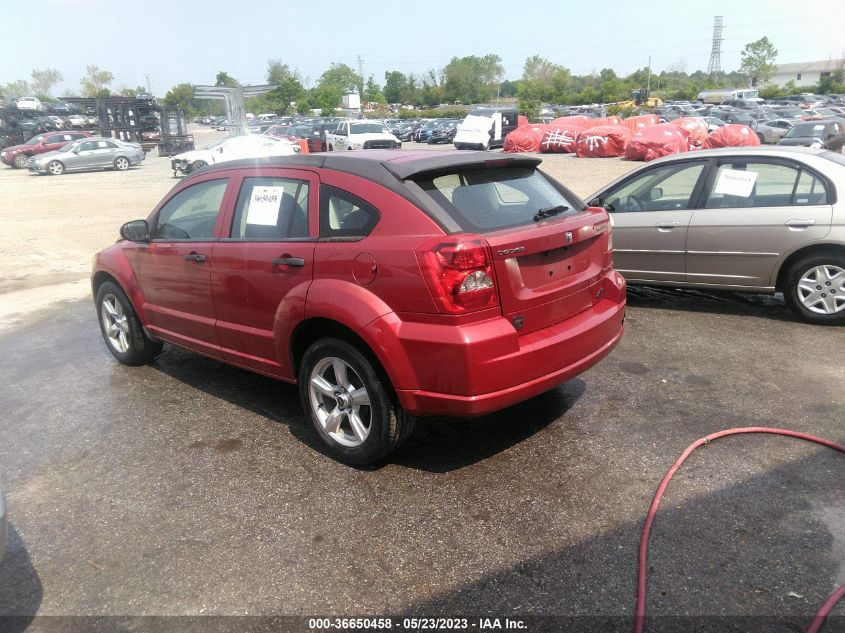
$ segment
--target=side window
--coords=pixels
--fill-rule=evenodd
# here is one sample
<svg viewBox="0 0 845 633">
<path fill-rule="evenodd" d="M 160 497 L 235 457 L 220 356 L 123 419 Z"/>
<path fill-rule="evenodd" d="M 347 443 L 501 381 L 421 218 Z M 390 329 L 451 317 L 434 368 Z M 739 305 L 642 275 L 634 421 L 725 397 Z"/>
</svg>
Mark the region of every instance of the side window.
<svg viewBox="0 0 845 633">
<path fill-rule="evenodd" d="M 602 203 L 611 212 L 659 211 L 689 209 L 692 194 L 704 167 L 704 161 L 697 161 L 688 163 L 672 164 L 654 168 L 625 183 L 619 188 L 606 194 Z"/>
<path fill-rule="evenodd" d="M 231 233 L 231 239 L 280 240 L 308 237 L 308 207 L 309 185 L 307 181 L 285 178 L 260 177 L 244 179 L 238 198 Z"/>
<path fill-rule="evenodd" d="M 63 135 L 51 135 L 45 139 L 45 142 L 49 144 L 59 143 L 63 141 L 64 139 Z"/>
<path fill-rule="evenodd" d="M 720 165 L 708 196 L 706 208 L 780 207 L 795 204 L 823 204 L 817 200 L 826 199 L 826 191 L 823 183 L 810 173 L 795 165 L 761 162 L 733 162 Z"/>
<path fill-rule="evenodd" d="M 362 237 L 368 235 L 379 221 L 380 215 L 379 211 L 356 196 L 330 186 L 322 186 L 320 200 L 320 237 Z"/>
<path fill-rule="evenodd" d="M 155 229 L 155 239 L 166 240 L 190 240 L 205 241 L 214 239 L 214 228 L 228 181 L 227 179 L 218 179 L 200 183 L 182 190 L 169 200 L 159 212 Z"/>
<path fill-rule="evenodd" d="M 98 147 L 100 148 L 117 149 L 118 147 L 115 143 L 107 141 L 99 141 L 98 143 Z"/>
<path fill-rule="evenodd" d="M 79 144 L 79 151 L 91 151 L 96 149 L 96 141 L 87 141 Z"/>
</svg>

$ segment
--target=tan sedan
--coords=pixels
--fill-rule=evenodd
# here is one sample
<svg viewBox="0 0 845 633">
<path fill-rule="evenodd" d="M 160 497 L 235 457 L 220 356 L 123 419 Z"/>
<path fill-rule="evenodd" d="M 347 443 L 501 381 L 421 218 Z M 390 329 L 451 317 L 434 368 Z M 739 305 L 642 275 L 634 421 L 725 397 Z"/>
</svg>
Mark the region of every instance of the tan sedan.
<svg viewBox="0 0 845 633">
<path fill-rule="evenodd" d="M 764 293 L 783 292 L 787 304 L 799 318 L 815 324 L 845 325 L 845 202 L 838 199 L 845 194 L 845 157 L 826 150 L 778 147 L 751 147 L 699 151 L 662 158 L 640 167 L 587 198 L 592 205 L 605 207 L 610 213 L 613 227 L 614 266 L 632 284 L 719 289 Z"/>
</svg>

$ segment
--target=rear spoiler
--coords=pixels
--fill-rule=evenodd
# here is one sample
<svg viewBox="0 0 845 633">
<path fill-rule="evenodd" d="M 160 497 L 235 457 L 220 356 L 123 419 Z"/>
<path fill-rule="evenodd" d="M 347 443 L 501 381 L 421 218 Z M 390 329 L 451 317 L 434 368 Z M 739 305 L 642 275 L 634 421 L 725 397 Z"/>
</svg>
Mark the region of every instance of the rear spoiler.
<svg viewBox="0 0 845 633">
<path fill-rule="evenodd" d="M 400 180 L 407 180 L 425 174 L 453 171 L 457 168 L 464 169 L 480 169 L 498 167 L 522 167 L 535 168 L 542 163 L 542 159 L 527 156 L 478 151 L 462 151 L 447 155 L 435 152 L 433 158 L 405 162 L 399 161 L 385 161 L 382 166 Z"/>
</svg>

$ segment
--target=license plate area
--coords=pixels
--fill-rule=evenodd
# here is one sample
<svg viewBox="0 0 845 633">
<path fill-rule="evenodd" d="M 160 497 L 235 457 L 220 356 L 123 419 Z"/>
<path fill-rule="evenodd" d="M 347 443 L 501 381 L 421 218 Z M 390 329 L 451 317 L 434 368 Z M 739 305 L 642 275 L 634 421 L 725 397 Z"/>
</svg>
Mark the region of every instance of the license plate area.
<svg viewBox="0 0 845 633">
<path fill-rule="evenodd" d="M 524 287 L 529 288 L 539 288 L 547 285 L 556 284 L 586 270 L 589 266 L 589 248 L 592 240 L 585 240 L 578 243 L 519 257 L 517 260 Z"/>
</svg>

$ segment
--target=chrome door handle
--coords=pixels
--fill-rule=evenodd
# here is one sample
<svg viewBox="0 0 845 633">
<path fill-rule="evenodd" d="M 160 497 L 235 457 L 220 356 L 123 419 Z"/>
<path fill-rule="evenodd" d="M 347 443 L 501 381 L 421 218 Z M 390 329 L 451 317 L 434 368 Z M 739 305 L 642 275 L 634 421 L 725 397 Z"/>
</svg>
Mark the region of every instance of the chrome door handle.
<svg viewBox="0 0 845 633">
<path fill-rule="evenodd" d="M 203 254 L 199 254 L 195 252 L 182 256 L 187 261 L 194 261 L 200 263 L 207 261 L 207 256 Z"/>
<path fill-rule="evenodd" d="M 681 224 L 678 222 L 662 221 L 655 224 L 656 228 L 661 229 L 672 229 L 677 227 Z"/>
<path fill-rule="evenodd" d="M 815 219 L 790 219 L 784 224 L 789 227 L 804 228 L 811 226 L 815 224 Z"/>
</svg>

